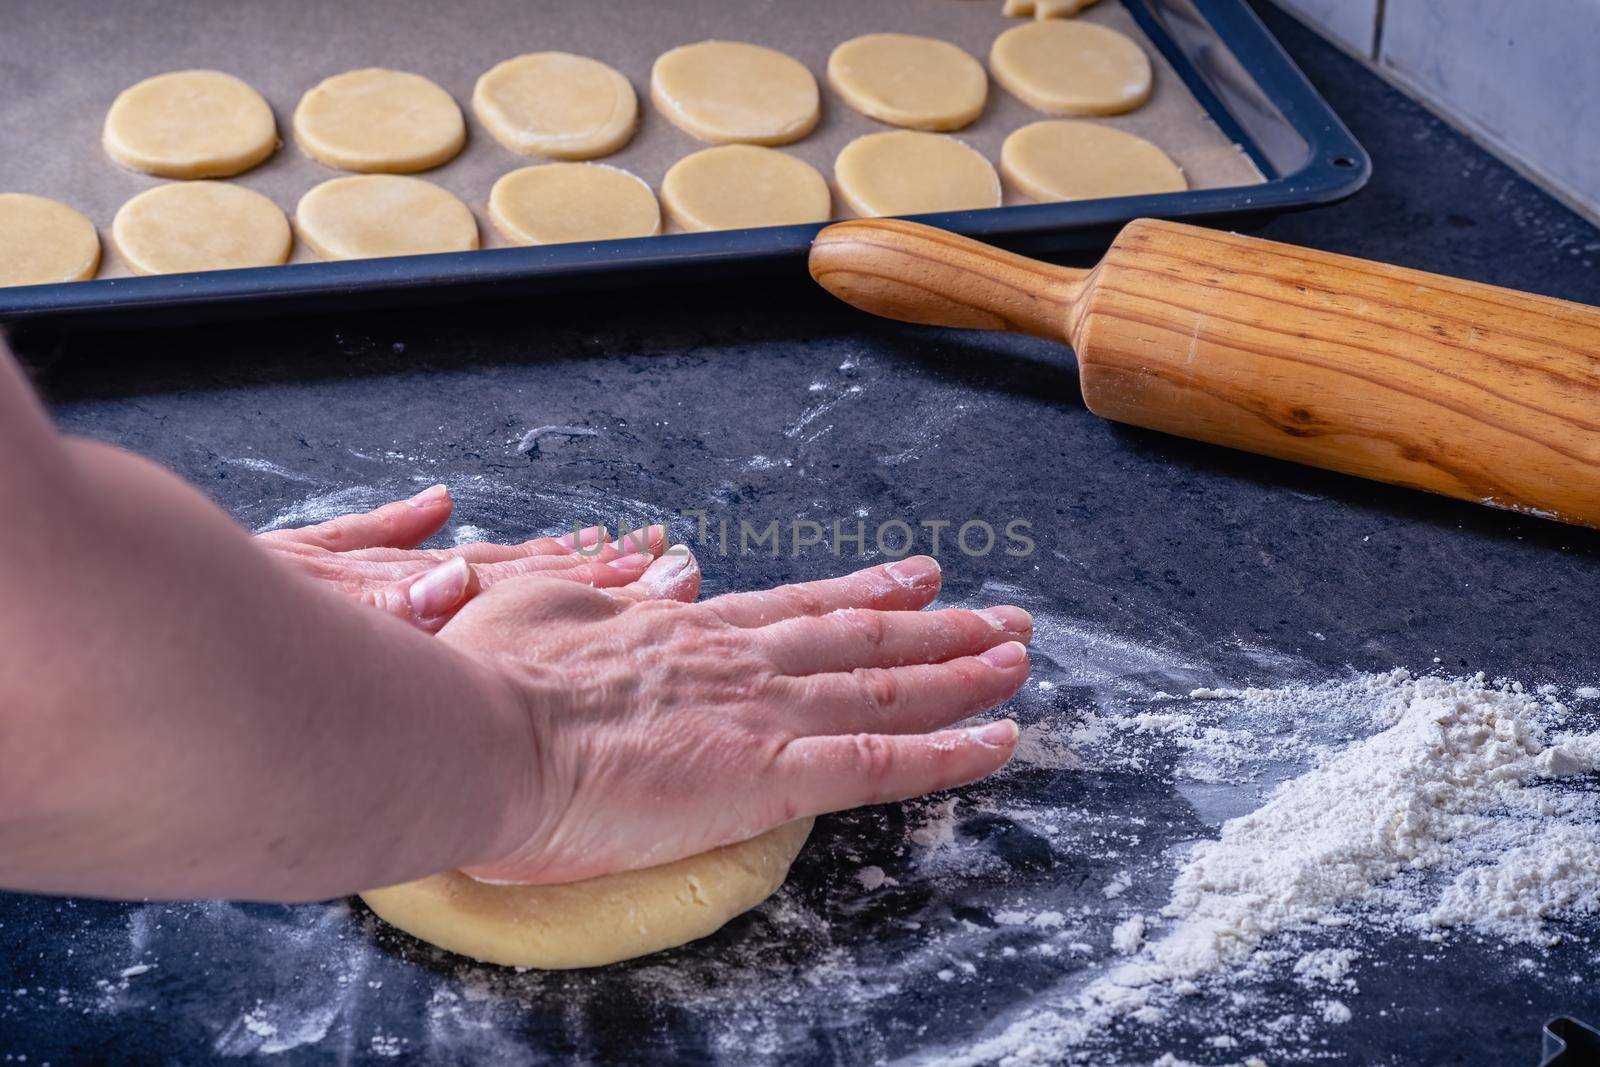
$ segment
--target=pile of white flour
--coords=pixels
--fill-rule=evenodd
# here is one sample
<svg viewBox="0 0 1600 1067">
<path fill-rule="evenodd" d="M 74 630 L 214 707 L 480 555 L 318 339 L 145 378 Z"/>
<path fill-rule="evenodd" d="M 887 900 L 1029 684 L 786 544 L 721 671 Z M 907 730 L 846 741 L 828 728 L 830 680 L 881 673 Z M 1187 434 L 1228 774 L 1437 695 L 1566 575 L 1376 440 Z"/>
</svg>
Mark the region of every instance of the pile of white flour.
<svg viewBox="0 0 1600 1067">
<path fill-rule="evenodd" d="M 1324 949 L 1303 955 L 1270 950 L 1274 935 L 1290 930 L 1358 924 L 1446 939 L 1452 927 L 1508 942 L 1548 946 L 1561 938 L 1561 920 L 1600 913 L 1600 792 L 1582 778 L 1600 769 L 1600 734 L 1580 730 L 1594 718 L 1574 712 L 1551 685 L 1529 693 L 1522 685 L 1471 678 L 1420 677 L 1400 670 L 1337 682 L 1280 689 L 1194 690 L 1187 699 L 1158 693 L 1155 712 L 1135 711 L 1080 729 L 1090 766 L 1096 744 L 1114 759 L 1127 757 L 1141 733 L 1168 735 L 1188 754 L 1174 777 L 1202 783 L 1228 777 L 1237 767 L 1310 754 L 1311 769 L 1280 784 L 1258 809 L 1223 822 L 1217 839 L 1202 841 L 1179 861 L 1167 904 L 1156 914 L 1134 914 L 1117 927 L 1117 946 L 1127 957 L 1048 1009 L 1034 1012 L 950 1062 L 1054 1062 L 1066 1048 L 1090 1041 L 1121 1020 L 1155 1026 L 1203 981 L 1225 984 L 1230 976 L 1278 967 L 1306 987 L 1338 992 L 1358 955 L 1353 949 Z M 1346 1023 L 1353 1015 L 1345 1001 L 1318 1001 L 1323 1023 Z M 1232 707 L 1228 729 L 1208 722 L 1204 710 L 1216 701 Z M 1592 703 L 1591 690 L 1577 690 L 1573 697 Z"/>
</svg>

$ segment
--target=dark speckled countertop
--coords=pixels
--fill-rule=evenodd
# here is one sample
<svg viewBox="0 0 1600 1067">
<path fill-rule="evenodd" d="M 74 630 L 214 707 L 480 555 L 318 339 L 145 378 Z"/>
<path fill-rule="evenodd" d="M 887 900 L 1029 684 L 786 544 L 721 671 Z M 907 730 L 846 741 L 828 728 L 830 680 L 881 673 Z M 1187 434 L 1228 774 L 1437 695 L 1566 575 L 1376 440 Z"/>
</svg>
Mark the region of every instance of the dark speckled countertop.
<svg viewBox="0 0 1600 1067">
<path fill-rule="evenodd" d="M 949 603 L 1015 598 L 1040 617 L 1036 678 L 1013 709 L 1025 723 L 1077 720 L 1124 688 L 1300 681 L 1394 668 L 1476 672 L 1568 687 L 1600 683 L 1596 534 L 1281 464 L 1102 422 L 1081 407 L 1070 352 L 1036 340 L 911 328 L 864 318 L 795 280 L 686 291 L 625 292 L 532 302 L 27 341 L 25 354 L 63 427 L 147 454 L 192 480 L 252 528 L 302 521 L 446 482 L 460 501 L 448 538 L 517 539 L 582 520 L 615 522 L 704 509 L 714 520 L 1029 520 L 1038 549 L 1027 558 L 942 552 Z M 455 962 L 377 926 L 360 905 L 121 904 L 0 896 L 0 1063 L 198 1062 L 232 1055 L 294 1061 L 623 1062 L 910 1062 L 961 1053 L 1106 956 L 1110 927 L 1131 908 L 1160 909 L 1168 882 L 1142 879 L 1112 905 L 1099 889 L 1120 866 L 1170 871 L 1169 850 L 1216 830 L 1153 753 L 1144 773 L 1034 764 L 950 797 L 824 819 L 781 895 L 702 944 L 592 974 L 521 975 Z M 1233 1063 L 1258 1050 L 1271 1062 L 1534 1064 L 1541 1021 L 1560 1012 L 1600 1019 L 1592 925 L 1549 950 L 1515 949 L 1467 936 L 1436 944 L 1395 934 L 1362 946 L 1348 1023 L 1320 1022 L 1292 981 L 1260 986 L 1247 1009 L 1210 1001 L 1156 1029 L 1126 1022 L 1083 1046 L 1041 1050 L 1041 1057 L 1146 1064 L 1166 1051 L 1196 1063 Z M 1353 201 L 1272 221 L 1263 236 L 1600 305 L 1600 233 L 1272 7 L 1262 16 L 1374 156 L 1374 179 Z M 826 552 L 724 558 L 704 548 L 707 592 L 823 576 L 846 565 Z M 996 908 L 1017 904 L 1079 916 L 1085 954 L 1036 952 L 1043 935 L 996 925 Z M 1258 1025 L 1278 1015 L 1302 1020 L 1274 1038 Z M 1220 1025 L 1243 1037 L 1234 1048 L 1207 1042 Z M 866 866 L 895 880 L 871 888 Z"/>
</svg>

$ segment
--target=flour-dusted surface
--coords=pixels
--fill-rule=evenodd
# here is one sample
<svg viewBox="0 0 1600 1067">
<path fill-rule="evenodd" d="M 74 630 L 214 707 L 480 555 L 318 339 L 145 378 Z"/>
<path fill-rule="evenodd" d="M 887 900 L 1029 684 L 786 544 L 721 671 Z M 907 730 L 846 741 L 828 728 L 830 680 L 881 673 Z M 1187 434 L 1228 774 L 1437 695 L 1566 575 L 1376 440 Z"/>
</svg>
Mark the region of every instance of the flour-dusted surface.
<svg viewBox="0 0 1600 1067">
<path fill-rule="evenodd" d="M 1545 726 L 1545 743 L 1588 731 L 1600 687 L 1600 542 L 1585 532 L 1255 460 L 1103 423 L 1080 408 L 1069 359 L 1046 343 L 877 323 L 787 283 L 559 300 L 30 343 L 41 383 L 67 428 L 131 447 L 188 476 L 252 528 L 316 518 L 446 480 L 462 507 L 438 543 L 527 536 L 599 511 L 703 508 L 729 520 L 1031 517 L 1039 544 L 1033 557 L 971 559 L 943 550 L 948 603 L 1017 599 L 1039 617 L 1035 677 L 1011 709 L 1026 726 L 1020 760 L 996 780 L 946 796 L 825 819 L 779 897 L 702 944 L 595 974 L 523 975 L 451 961 L 375 924 L 359 905 L 114 904 L 0 896 L 0 1063 L 163 1062 L 562 1064 L 992 1063 L 1005 1056 L 1102 1064 L 1437 1064 L 1441 1048 L 1511 1067 L 1536 1060 L 1538 1025 L 1555 1013 L 1600 1019 L 1595 919 L 1541 918 L 1556 944 L 1410 921 L 1423 907 L 1493 914 L 1532 883 L 1538 908 L 1561 913 L 1585 852 L 1582 823 L 1546 848 L 1397 874 L 1380 891 L 1401 921 L 1281 928 L 1248 958 L 1146 999 L 1158 1016 L 1115 1015 L 1083 1035 L 1081 994 L 1122 967 L 1143 962 L 1183 921 L 1163 912 L 1195 847 L 1387 728 L 1382 687 L 1354 700 L 1351 687 L 1403 667 L 1417 679 L 1487 676 L 1520 681 L 1547 715 L 1546 683 L 1573 718 Z M 1263 15 L 1384 165 L 1354 202 L 1276 222 L 1265 235 L 1600 303 L 1600 273 L 1581 269 L 1598 236 L 1266 7 Z M 818 551 L 706 559 L 708 592 L 825 575 L 855 563 Z M 1578 803 L 1593 794 L 1590 777 L 1524 778 L 1516 787 Z M 1113 934 L 1137 915 L 1146 925 L 1138 952 L 1116 953 Z"/>
</svg>

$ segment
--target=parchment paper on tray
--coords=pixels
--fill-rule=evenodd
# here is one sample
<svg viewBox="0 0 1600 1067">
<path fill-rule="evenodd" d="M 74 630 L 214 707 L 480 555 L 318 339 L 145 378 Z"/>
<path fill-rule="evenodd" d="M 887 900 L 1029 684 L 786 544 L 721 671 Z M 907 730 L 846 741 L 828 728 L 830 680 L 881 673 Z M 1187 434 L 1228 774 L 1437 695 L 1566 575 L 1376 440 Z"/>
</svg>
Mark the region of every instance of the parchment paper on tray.
<svg viewBox="0 0 1600 1067">
<path fill-rule="evenodd" d="M 890 129 L 849 109 L 824 84 L 826 60 L 834 45 L 862 33 L 891 31 L 931 35 L 959 44 L 985 63 L 993 38 L 1019 21 L 1000 14 L 1001 0 L 772 0 L 765 2 L 621 0 L 604 4 L 575 4 L 565 0 L 343 0 L 339 3 L 241 3 L 55 0 L 10 20 L 0 41 L 0 189 L 59 198 L 88 215 L 104 236 L 120 204 L 161 180 L 129 172 L 110 161 L 99 145 L 104 114 L 118 92 L 148 75 L 185 68 L 218 68 L 245 79 L 269 100 L 284 136 L 301 93 L 328 75 L 367 65 L 411 70 L 437 81 L 463 105 L 471 130 L 465 151 L 446 165 L 419 175 L 449 189 L 469 204 L 477 215 L 485 248 L 504 245 L 488 222 L 484 204 L 494 180 L 510 170 L 542 160 L 516 155 L 495 143 L 466 109 L 475 79 L 496 62 L 528 51 L 561 50 L 591 55 L 616 67 L 632 81 L 641 99 L 642 126 L 631 144 L 603 161 L 633 171 L 656 188 L 670 164 L 704 146 L 659 117 L 647 99 L 651 63 L 667 48 L 712 37 L 757 42 L 785 51 L 807 65 L 823 85 L 823 118 L 814 134 L 785 148 L 831 177 L 833 157 L 856 135 Z M 1232 187 L 1264 180 L 1245 154 L 1222 134 L 1116 0 L 1106 0 L 1078 17 L 1115 28 L 1142 42 L 1156 69 L 1152 100 L 1131 114 L 1099 120 L 1152 140 L 1181 164 L 1193 188 Z M 234 180 L 269 196 L 291 215 L 301 194 L 339 173 L 307 159 L 289 139 L 271 160 Z M 979 121 L 955 134 L 996 163 L 1006 134 L 1042 117 L 991 82 L 989 101 Z M 127 275 L 110 245 L 99 277 Z M 297 242 L 294 263 L 317 258 Z"/>
</svg>

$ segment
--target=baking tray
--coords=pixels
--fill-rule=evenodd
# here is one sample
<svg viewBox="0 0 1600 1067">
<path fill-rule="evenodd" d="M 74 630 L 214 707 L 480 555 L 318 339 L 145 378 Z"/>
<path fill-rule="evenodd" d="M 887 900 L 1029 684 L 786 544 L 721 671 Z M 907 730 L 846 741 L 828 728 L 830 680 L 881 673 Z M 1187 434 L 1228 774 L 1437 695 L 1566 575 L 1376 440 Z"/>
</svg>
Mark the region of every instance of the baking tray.
<svg viewBox="0 0 1600 1067">
<path fill-rule="evenodd" d="M 486 247 L 481 251 L 343 262 L 308 262 L 303 247 L 286 267 L 128 278 L 105 234 L 117 205 L 162 180 L 118 169 L 98 149 L 99 125 L 114 93 L 143 77 L 189 66 L 212 66 L 239 74 L 265 94 L 285 132 L 300 92 L 327 75 L 362 65 L 390 65 L 429 75 L 464 102 L 478 72 L 516 52 L 560 48 L 594 55 L 619 67 L 641 92 L 641 131 L 632 144 L 606 161 L 626 167 L 657 186 L 667 165 L 702 146 L 669 125 L 648 103 L 648 63 L 668 46 L 713 36 L 760 41 L 796 55 L 820 77 L 831 46 L 859 33 L 890 29 L 945 37 L 984 59 L 992 37 L 1017 21 L 999 15 L 1000 0 L 777 0 L 731 5 L 722 0 L 585 5 L 581 19 L 561 1 L 469 0 L 443 7 L 420 0 L 336 4 L 94 2 L 61 0 L 28 10 L 0 45 L 0 188 L 56 196 L 90 214 L 107 248 L 100 278 L 88 282 L 0 289 L 0 323 L 72 327 L 271 315 L 345 307 L 440 302 L 800 271 L 816 224 L 535 247 L 503 247 L 484 219 L 483 202 L 495 176 L 533 161 L 498 147 L 470 117 L 469 147 L 457 160 L 422 175 L 459 194 L 477 212 Z M 1361 188 L 1370 171 L 1368 156 L 1242 0 L 1105 0 L 1079 17 L 1143 37 L 1157 69 L 1152 102 L 1132 114 L 1101 120 L 1154 139 L 1185 167 L 1194 188 L 1178 193 L 1047 204 L 1009 202 L 1000 208 L 919 216 L 929 223 L 1037 255 L 1102 249 L 1123 222 L 1146 215 L 1237 227 L 1258 217 L 1339 199 Z M 290 215 L 301 192 L 335 175 L 287 144 L 266 164 L 234 180 L 270 195 Z M 786 149 L 830 174 L 832 157 L 851 137 L 886 128 L 846 108 L 824 85 L 824 118 L 815 134 Z M 992 160 L 1006 132 L 1042 117 L 994 86 L 980 122 L 957 134 Z"/>
</svg>

